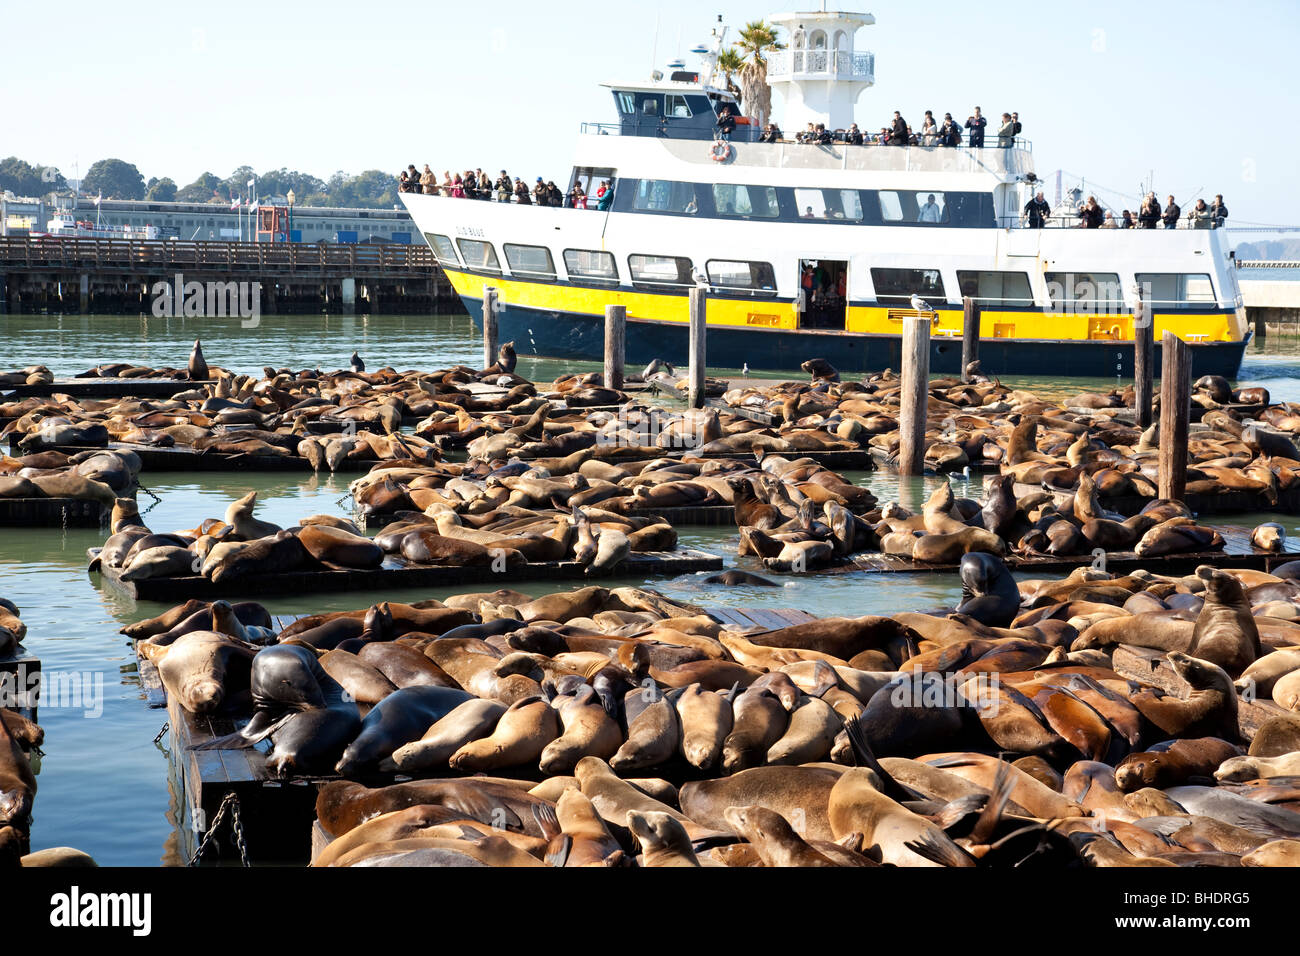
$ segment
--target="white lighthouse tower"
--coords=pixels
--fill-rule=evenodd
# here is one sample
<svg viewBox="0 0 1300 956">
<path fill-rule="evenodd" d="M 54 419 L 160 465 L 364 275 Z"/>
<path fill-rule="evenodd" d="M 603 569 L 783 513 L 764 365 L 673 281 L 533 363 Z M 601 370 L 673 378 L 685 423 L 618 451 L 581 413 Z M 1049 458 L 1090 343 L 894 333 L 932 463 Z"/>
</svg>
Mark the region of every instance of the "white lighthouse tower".
<svg viewBox="0 0 1300 956">
<path fill-rule="evenodd" d="M 860 94 L 874 83 L 874 57 L 872 52 L 855 50 L 855 35 L 858 29 L 876 23 L 871 13 L 840 12 L 823 11 L 784 13 L 769 16 L 769 21 L 783 30 L 787 49 L 769 57 L 767 75 L 771 87 L 782 96 L 785 106 L 783 129 L 800 130 L 808 123 L 824 123 L 828 130 L 843 129 L 854 121 L 854 106 Z"/>
</svg>

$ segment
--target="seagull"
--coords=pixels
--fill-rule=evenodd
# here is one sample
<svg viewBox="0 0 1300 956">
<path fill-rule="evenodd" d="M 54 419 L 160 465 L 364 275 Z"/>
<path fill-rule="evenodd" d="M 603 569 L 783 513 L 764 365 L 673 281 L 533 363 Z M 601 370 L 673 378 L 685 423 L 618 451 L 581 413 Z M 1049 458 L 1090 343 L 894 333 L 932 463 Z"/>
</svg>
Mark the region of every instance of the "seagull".
<svg viewBox="0 0 1300 956">
<path fill-rule="evenodd" d="M 749 373 L 749 368 L 747 363 L 743 363 L 741 372 L 742 376 L 747 376 Z"/>
<path fill-rule="evenodd" d="M 696 285 L 703 288 L 707 288 L 710 285 L 709 280 L 705 273 L 697 268 L 692 272 L 692 277 Z"/>
<path fill-rule="evenodd" d="M 357 352 L 355 350 L 351 356 L 350 363 L 352 370 L 356 372 L 362 372 L 366 369 L 364 363 Z"/>
<path fill-rule="evenodd" d="M 910 302 L 912 308 L 922 315 L 937 316 L 936 312 L 926 301 L 916 294 L 912 294 Z"/>
</svg>

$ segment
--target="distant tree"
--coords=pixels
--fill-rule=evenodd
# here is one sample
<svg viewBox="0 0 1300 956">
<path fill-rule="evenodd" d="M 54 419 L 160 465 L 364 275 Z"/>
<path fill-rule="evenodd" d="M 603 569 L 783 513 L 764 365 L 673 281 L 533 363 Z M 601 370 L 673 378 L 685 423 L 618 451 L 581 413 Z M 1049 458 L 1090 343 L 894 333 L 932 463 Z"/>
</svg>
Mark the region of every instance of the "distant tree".
<svg viewBox="0 0 1300 956">
<path fill-rule="evenodd" d="M 145 198 L 150 201 L 167 202 L 172 202 L 176 201 L 178 189 L 174 181 L 167 176 L 160 179 L 152 178 L 147 186 Z"/>
<path fill-rule="evenodd" d="M 329 205 L 344 207 L 377 208 L 389 208 L 398 201 L 396 183 L 392 175 L 381 170 L 368 170 L 352 177 L 340 171 L 332 176 L 327 184 Z"/>
<path fill-rule="evenodd" d="M 220 192 L 224 187 L 223 180 L 210 172 L 204 172 L 193 182 L 179 190 L 176 196 L 176 200 L 182 202 L 200 203 L 212 201 L 216 199 L 229 202 L 229 194 Z"/>
<path fill-rule="evenodd" d="M 741 73 L 746 64 L 744 56 L 732 46 L 721 51 L 716 62 L 716 69 L 723 74 L 725 85 L 728 91 L 736 95 L 743 108 L 743 100 L 740 96 L 741 90 L 735 83 L 733 77 Z"/>
<path fill-rule="evenodd" d="M 740 32 L 736 48 L 746 62 L 740 73 L 746 115 L 753 117 L 763 117 L 765 121 L 771 118 L 771 89 L 767 79 L 767 57 L 772 53 L 785 49 L 785 45 L 778 41 L 775 27 L 761 20 L 748 23 Z"/>
<path fill-rule="evenodd" d="M 226 197 L 232 195 L 242 197 L 249 195 L 248 182 L 257 176 L 252 166 L 244 165 L 235 169 L 229 177 L 225 179 L 220 189 Z M 256 184 L 256 191 L 265 196 L 266 192 L 259 180 Z"/>
<path fill-rule="evenodd" d="M 29 197 L 40 196 L 52 191 L 60 191 L 68 188 L 66 180 L 56 168 L 33 166 L 15 156 L 11 156 L 0 160 L 0 191 L 9 190 L 19 196 Z"/>
<path fill-rule="evenodd" d="M 92 165 L 81 183 L 82 192 L 94 195 L 102 193 L 104 197 L 128 200 L 143 199 L 145 192 L 145 181 L 136 166 L 116 158 L 110 158 L 97 161 Z"/>
<path fill-rule="evenodd" d="M 297 204 L 304 204 L 305 198 L 311 195 L 322 193 L 326 191 L 326 183 L 315 176 L 300 172 L 281 168 L 264 172 L 258 176 L 258 188 L 260 193 L 264 195 L 286 196 L 289 191 L 293 190 Z"/>
</svg>

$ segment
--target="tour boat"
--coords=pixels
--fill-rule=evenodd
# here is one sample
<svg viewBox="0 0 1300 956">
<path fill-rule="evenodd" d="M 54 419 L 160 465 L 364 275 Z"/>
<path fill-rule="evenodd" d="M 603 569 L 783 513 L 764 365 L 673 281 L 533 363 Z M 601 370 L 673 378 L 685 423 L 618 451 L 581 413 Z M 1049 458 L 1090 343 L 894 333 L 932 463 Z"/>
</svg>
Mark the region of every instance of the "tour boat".
<svg viewBox="0 0 1300 956">
<path fill-rule="evenodd" d="M 1132 375 L 1136 299 L 1153 324 L 1158 374 L 1161 334 L 1169 329 L 1189 344 L 1196 374 L 1237 375 L 1250 332 L 1223 229 L 1086 229 L 1054 216 L 1044 228 L 1030 228 L 1021 211 L 1043 184 L 1034 171 L 1031 144 L 1019 137 L 1000 141 L 993 110 L 981 146 L 849 145 L 837 137 L 853 121 L 856 99 L 874 83 L 874 57 L 855 49 L 855 33 L 876 21 L 869 13 L 807 12 L 771 16 L 787 49 L 768 56 L 768 82 L 784 103 L 783 142 L 758 142 L 767 117 L 748 116 L 715 67 L 727 30 L 715 29 L 709 43 L 698 48 L 700 70 L 655 71 L 646 82 L 607 83 L 619 116 L 615 124 L 583 124 L 568 185 L 582 185 L 587 209 L 561 208 L 403 193 L 403 201 L 471 315 L 480 323 L 485 288 L 497 289 L 499 330 L 520 354 L 593 360 L 602 358 L 606 305 L 626 306 L 626 357 L 629 364 L 687 359 L 690 289 L 707 287 L 707 360 L 710 367 L 791 370 L 808 358 L 825 358 L 844 372 L 899 368 L 903 322 L 924 312 L 931 320 L 931 368 L 938 373 L 959 373 L 965 298 L 977 307 L 982 369 L 989 374 Z M 821 123 L 838 138 L 826 146 L 792 141 L 810 123 Z M 717 128 L 723 106 L 743 118 L 727 138 Z M 613 184 L 613 201 L 600 210 L 596 196 L 605 180 Z"/>
</svg>

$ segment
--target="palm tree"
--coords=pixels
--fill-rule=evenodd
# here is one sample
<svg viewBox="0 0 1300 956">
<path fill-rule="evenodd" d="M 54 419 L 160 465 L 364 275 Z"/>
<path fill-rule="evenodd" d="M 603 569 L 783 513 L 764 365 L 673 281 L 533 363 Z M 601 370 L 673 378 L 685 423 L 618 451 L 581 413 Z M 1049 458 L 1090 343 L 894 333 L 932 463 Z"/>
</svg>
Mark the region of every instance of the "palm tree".
<svg viewBox="0 0 1300 956">
<path fill-rule="evenodd" d="M 767 80 L 767 55 L 785 49 L 785 44 L 778 41 L 775 27 L 761 20 L 750 22 L 741 30 L 736 48 L 745 63 L 739 74 L 743 92 L 743 102 L 748 104 L 747 115 L 765 121 L 770 120 L 771 108 L 771 90 Z"/>
<path fill-rule="evenodd" d="M 740 90 L 733 81 L 733 75 L 741 72 L 746 65 L 744 57 L 732 46 L 719 53 L 715 66 L 716 70 L 723 73 L 727 90 L 737 96 L 738 102 L 742 102 L 740 95 Z"/>
</svg>

